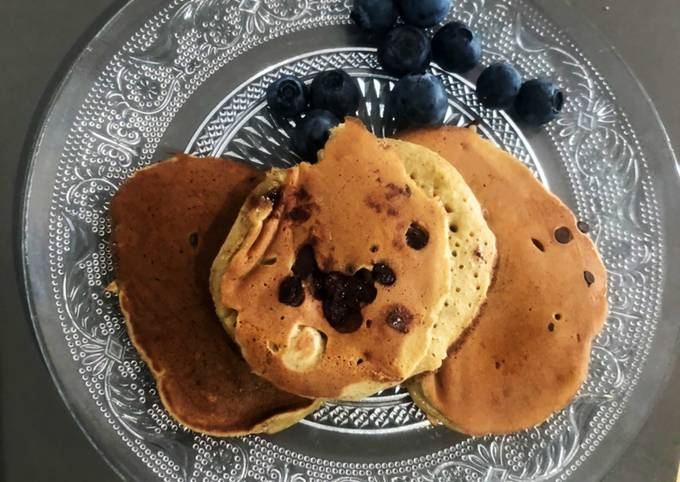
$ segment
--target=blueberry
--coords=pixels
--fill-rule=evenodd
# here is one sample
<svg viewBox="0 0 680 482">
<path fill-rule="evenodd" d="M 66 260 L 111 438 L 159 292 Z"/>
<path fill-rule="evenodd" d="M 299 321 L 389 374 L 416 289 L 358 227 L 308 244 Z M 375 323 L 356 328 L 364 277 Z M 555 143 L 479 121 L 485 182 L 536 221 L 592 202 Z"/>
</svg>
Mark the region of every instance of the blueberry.
<svg viewBox="0 0 680 482">
<path fill-rule="evenodd" d="M 378 50 L 378 59 L 383 68 L 390 74 L 399 77 L 411 73 L 422 73 L 429 66 L 431 58 L 431 43 L 424 31 L 415 27 L 407 25 L 401 25 L 391 30 L 384 39 Z"/>
<path fill-rule="evenodd" d="M 482 55 L 482 51 L 480 38 L 466 25 L 460 22 L 450 22 L 442 27 L 434 36 L 432 42 L 432 49 L 434 58 L 437 63 L 446 70 L 458 73 L 464 73 L 470 70 L 478 64 Z"/>
<path fill-rule="evenodd" d="M 429 74 L 414 74 L 406 76 L 399 80 L 390 95 L 390 105 L 397 124 L 400 128 L 436 125 L 442 124 L 445 118 L 448 106 L 447 95 L 442 81 L 438 77 Z"/>
<path fill-rule="evenodd" d="M 363 30 L 373 33 L 383 33 L 390 29 L 396 21 L 398 16 L 398 12 L 394 4 L 393 0 L 355 0 L 350 16 L 357 26 Z"/>
<path fill-rule="evenodd" d="M 297 125 L 293 133 L 292 140 L 293 149 L 299 154 L 302 159 L 315 164 L 317 152 L 322 149 L 329 137 L 331 129 L 340 123 L 337 117 L 330 112 L 323 110 L 313 110 L 306 115 Z"/>
<path fill-rule="evenodd" d="M 266 95 L 267 104 L 273 113 L 286 118 L 295 117 L 301 115 L 307 109 L 309 96 L 307 87 L 299 78 L 287 75 L 280 78 L 274 82 L 268 87 Z"/>
<path fill-rule="evenodd" d="M 478 80 L 476 89 L 477 95 L 480 101 L 485 107 L 493 109 L 503 109 L 511 107 L 516 98 L 521 86 L 521 76 L 513 66 L 508 64 L 498 63 L 488 67 L 483 71 Z"/>
<path fill-rule="evenodd" d="M 426 28 L 431 27 L 442 21 L 449 12 L 451 5 L 451 0 L 396 0 L 397 6 L 405 22 L 419 27 Z"/>
<path fill-rule="evenodd" d="M 331 112 L 337 117 L 341 119 L 348 115 L 355 113 L 358 107 L 361 98 L 361 94 L 357 81 L 342 70 L 339 69 L 322 72 L 316 76 L 311 85 L 311 105 L 313 109 L 323 109 Z"/>
<path fill-rule="evenodd" d="M 520 119 L 529 124 L 536 125 L 544 124 L 554 120 L 557 115 L 561 111 L 564 104 L 564 95 L 560 88 L 550 81 L 545 79 L 533 79 L 524 83 L 521 88 L 515 102 L 515 109 Z"/>
</svg>

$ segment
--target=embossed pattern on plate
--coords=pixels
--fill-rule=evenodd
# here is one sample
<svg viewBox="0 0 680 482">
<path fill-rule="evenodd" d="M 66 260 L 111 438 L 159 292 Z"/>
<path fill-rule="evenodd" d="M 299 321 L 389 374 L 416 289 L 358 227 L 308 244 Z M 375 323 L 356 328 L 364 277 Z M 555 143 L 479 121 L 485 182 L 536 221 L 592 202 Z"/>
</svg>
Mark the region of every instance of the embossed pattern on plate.
<svg viewBox="0 0 680 482">
<path fill-rule="evenodd" d="M 485 63 L 506 59 L 517 64 L 526 76 L 551 75 L 566 88 L 568 102 L 560 119 L 535 136 L 561 167 L 559 173 L 547 177 L 529 142 L 506 115 L 481 109 L 467 80 L 442 73 L 451 98 L 448 122 L 460 124 L 479 117 L 483 133 L 530 165 L 539 177 L 569 195 L 580 218 L 588 220 L 609 272 L 611 317 L 593 348 L 590 378 L 572 404 L 538 428 L 509 436 L 458 439 L 445 446 L 422 447 L 423 454 L 413 456 L 387 452 L 354 461 L 338 460 L 319 452 L 312 441 L 298 440 L 295 447 L 288 446 L 286 437 L 256 437 L 222 440 L 195 434 L 177 425 L 163 410 L 151 378 L 128 340 L 116 300 L 103 290 L 112 277 L 107 208 L 112 195 L 128 176 L 157 157 L 160 140 L 183 108 L 218 71 L 239 65 L 239 57 L 267 42 L 299 32 L 346 24 L 350 2 L 338 0 L 174 0 L 147 20 L 98 75 L 59 153 L 53 184 L 39 188 L 53 190 L 49 219 L 49 277 L 33 281 L 32 289 L 50 291 L 55 318 L 36 323 L 59 323 L 64 338 L 63 357 L 72 359 L 72 370 L 82 378 L 82 391 L 99 417 L 106 421 L 118 442 L 149 469 L 144 479 L 187 481 L 219 480 L 334 481 L 496 481 L 565 480 L 593 453 L 619 419 L 635 387 L 652 342 L 663 289 L 663 234 L 657 202 L 644 154 L 628 121 L 600 74 L 559 29 L 523 0 L 459 0 L 450 16 L 470 22 L 486 40 Z M 359 114 L 371 127 L 381 134 L 380 112 L 390 80 L 377 70 L 374 52 L 368 48 L 325 49 L 322 35 L 306 55 L 278 59 L 282 63 L 258 73 L 226 97 L 211 99 L 215 107 L 205 120 L 189 127 L 194 136 L 187 150 L 202 154 L 226 154 L 264 165 L 294 162 L 286 148 L 286 130 L 275 127 L 263 109 L 262 90 L 281 71 L 292 71 L 308 77 L 328 66 L 346 66 L 360 81 L 366 97 Z M 373 437 L 373 444 L 390 444 L 394 437 L 410 440 L 433 431 L 404 392 L 397 389 L 357 404 L 329 404 L 303 423 L 314 437 Z M 31 263 L 32 252 L 25 252 L 24 263 Z"/>
</svg>

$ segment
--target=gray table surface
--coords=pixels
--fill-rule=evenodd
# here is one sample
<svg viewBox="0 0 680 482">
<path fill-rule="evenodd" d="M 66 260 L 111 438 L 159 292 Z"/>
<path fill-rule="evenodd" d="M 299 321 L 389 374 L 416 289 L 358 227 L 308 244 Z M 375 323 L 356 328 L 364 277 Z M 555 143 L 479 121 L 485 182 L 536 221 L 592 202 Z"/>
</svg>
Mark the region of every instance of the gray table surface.
<svg viewBox="0 0 680 482">
<path fill-rule="evenodd" d="M 114 481 L 118 479 L 76 426 L 61 400 L 43 364 L 21 302 L 22 294 L 16 282 L 13 244 L 16 230 L 14 223 L 17 174 L 23 167 L 22 151 L 34 114 L 44 100 L 43 94 L 60 70 L 66 56 L 75 54 L 74 47 L 93 34 L 92 27 L 125 2 L 108 0 L 0 0 L 0 134 L 0 247 L 0 322 L 2 326 L 0 358 L 0 480 L 9 482 L 70 481 Z M 680 0 L 572 0 L 572 4 L 601 29 L 636 73 L 656 104 L 676 151 L 680 153 L 680 89 L 677 85 L 680 74 Z M 609 482 L 675 482 L 680 455 L 680 364 L 676 363 L 668 384 L 640 435 L 605 480 Z"/>
</svg>

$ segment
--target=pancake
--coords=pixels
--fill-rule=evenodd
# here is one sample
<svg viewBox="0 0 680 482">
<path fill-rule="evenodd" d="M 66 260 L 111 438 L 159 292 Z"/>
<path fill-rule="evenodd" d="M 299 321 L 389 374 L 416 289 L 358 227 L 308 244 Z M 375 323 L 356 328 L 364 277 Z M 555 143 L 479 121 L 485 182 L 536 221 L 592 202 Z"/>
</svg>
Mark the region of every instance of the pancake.
<svg viewBox="0 0 680 482">
<path fill-rule="evenodd" d="M 458 431 L 472 435 L 503 434 L 529 428 L 541 423 L 568 404 L 586 378 L 592 340 L 602 328 L 607 312 L 606 287 L 606 271 L 593 243 L 579 228 L 572 212 L 556 197 L 546 190 L 520 162 L 491 143 L 482 139 L 471 129 L 445 127 L 405 133 L 402 138 L 433 150 L 452 163 L 466 180 L 487 214 L 487 221 L 497 238 L 498 259 L 494 282 L 474 328 L 463 335 L 464 341 L 453 346 L 439 371 L 414 380 L 410 385 L 411 394 L 418 405 L 432 418 Z"/>
<path fill-rule="evenodd" d="M 262 173 L 234 162 L 210 158 L 201 160 L 182 155 L 139 171 L 122 186 L 111 202 L 111 216 L 113 225 L 112 244 L 116 267 L 116 281 L 111 288 L 118 293 L 130 338 L 153 374 L 164 406 L 177 421 L 196 431 L 219 436 L 230 436 L 279 431 L 293 424 L 317 407 L 316 402 L 281 391 L 252 373 L 216 317 L 208 285 L 210 267 L 245 198 L 263 178 Z"/>
<path fill-rule="evenodd" d="M 397 152 L 411 178 L 431 197 L 435 196 L 441 200 L 447 213 L 449 229 L 448 236 L 449 247 L 453 258 L 453 265 L 451 269 L 451 287 L 434 329 L 434 334 L 430 352 L 434 365 L 426 366 L 424 372 L 437 369 L 445 357 L 448 349 L 463 333 L 474 320 L 484 302 L 493 277 L 493 270 L 496 260 L 496 244 L 495 237 L 485 221 L 481 206 L 461 175 L 454 167 L 435 152 L 418 145 L 398 140 L 390 139 L 384 141 Z"/>
<path fill-rule="evenodd" d="M 254 372 L 287 391 L 314 398 L 356 400 L 400 383 L 419 372 L 439 366 L 444 352 L 436 359 L 431 353 L 435 325 L 451 290 L 451 252 L 448 242 L 449 229 L 446 209 L 437 197 L 429 195 L 411 178 L 397 152 L 371 135 L 359 121 L 351 119 L 334 130 L 316 165 L 304 163 L 285 171 L 273 171 L 246 203 L 213 267 L 211 286 L 217 310 Z M 364 281 L 368 271 L 385 264 L 397 280 L 391 285 Z M 334 306 L 339 299 L 356 299 L 358 292 L 367 293 L 376 290 L 359 309 Z M 298 299 L 281 300 L 284 283 L 293 283 Z M 309 269 L 298 269 L 298 261 L 307 249 Z M 339 321 L 334 318 L 337 309 L 347 315 Z M 292 278 L 293 271 L 304 273 Z"/>
</svg>

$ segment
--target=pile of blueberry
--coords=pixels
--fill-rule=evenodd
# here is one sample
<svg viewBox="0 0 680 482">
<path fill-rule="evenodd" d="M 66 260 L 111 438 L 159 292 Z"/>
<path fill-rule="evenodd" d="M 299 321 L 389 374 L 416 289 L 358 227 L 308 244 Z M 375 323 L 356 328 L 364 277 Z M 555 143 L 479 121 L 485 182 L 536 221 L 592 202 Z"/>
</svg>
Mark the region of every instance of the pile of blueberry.
<svg viewBox="0 0 680 482">
<path fill-rule="evenodd" d="M 378 60 L 387 73 L 399 78 L 389 97 L 388 115 L 399 129 L 439 125 L 444 122 L 448 106 L 447 94 L 440 78 L 426 71 L 433 59 L 445 70 L 461 74 L 468 72 L 478 65 L 482 56 L 482 48 L 479 36 L 468 26 L 460 22 L 450 22 L 438 29 L 431 39 L 427 30 L 442 22 L 451 8 L 451 0 L 355 0 L 351 17 L 358 27 L 372 35 L 378 42 Z M 305 160 L 315 162 L 317 152 L 327 141 L 330 129 L 340 123 L 345 116 L 355 114 L 361 98 L 361 92 L 356 81 L 343 70 L 332 70 L 319 73 L 309 87 L 296 77 L 285 76 L 272 83 L 267 92 L 267 101 L 272 113 L 279 118 L 296 120 L 296 127 L 292 136 L 293 149 Z M 483 70 L 477 82 L 477 96 L 485 108 L 512 110 L 521 121 L 531 125 L 540 125 L 552 121 L 563 108 L 564 95 L 557 85 L 546 79 L 532 79 L 523 83 L 518 71 L 510 64 L 496 63 Z M 404 23 L 397 23 L 400 16 Z"/>
</svg>

